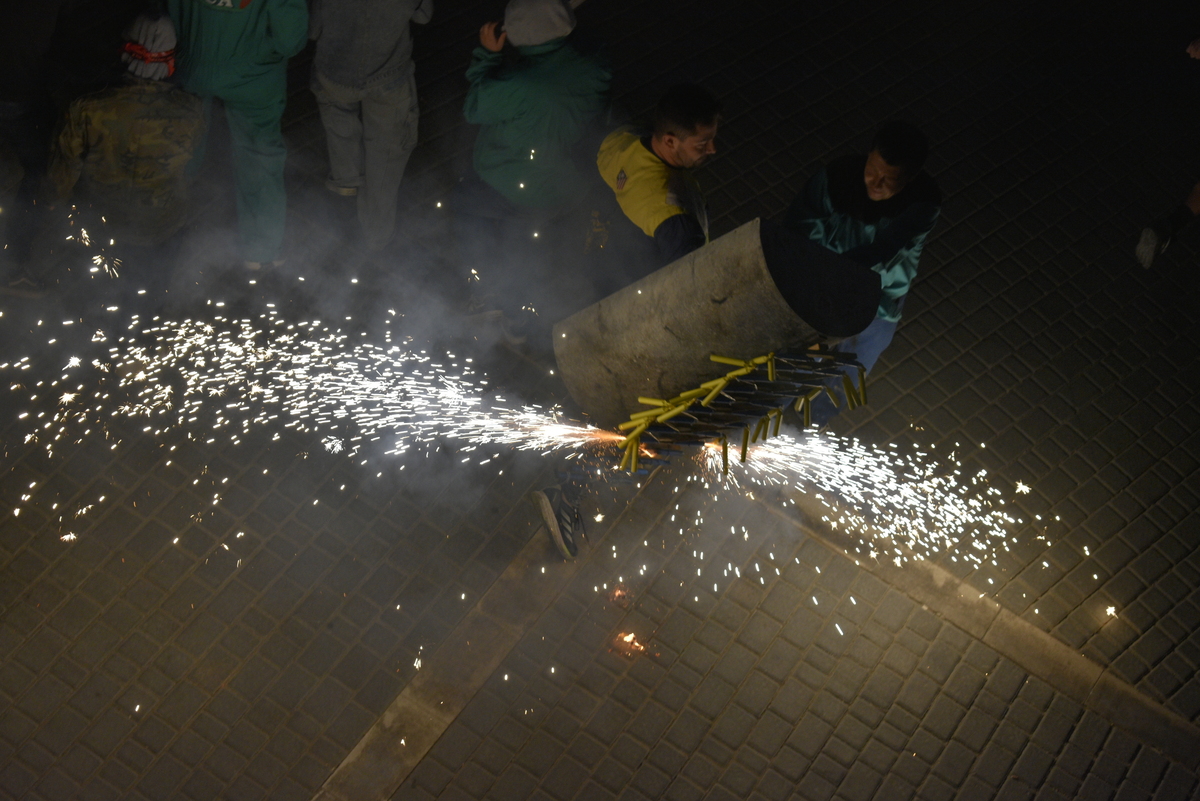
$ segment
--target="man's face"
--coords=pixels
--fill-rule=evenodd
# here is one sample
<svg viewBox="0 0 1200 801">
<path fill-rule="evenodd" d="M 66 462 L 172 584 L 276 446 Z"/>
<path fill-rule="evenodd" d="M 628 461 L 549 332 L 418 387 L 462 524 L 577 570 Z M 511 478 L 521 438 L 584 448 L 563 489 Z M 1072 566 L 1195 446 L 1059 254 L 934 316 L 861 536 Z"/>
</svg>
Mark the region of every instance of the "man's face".
<svg viewBox="0 0 1200 801">
<path fill-rule="evenodd" d="M 910 177 L 902 168 L 888 164 L 877 150 L 872 150 L 868 156 L 864 172 L 864 181 L 869 198 L 874 201 L 881 201 L 889 199 L 899 193 L 907 184 Z"/>
<path fill-rule="evenodd" d="M 666 159 L 673 167 L 686 168 L 694 168 L 706 161 L 708 157 L 716 153 L 715 138 L 717 134 L 718 124 L 714 123 L 710 125 L 701 125 L 689 136 L 681 138 L 669 133 L 662 137 Z"/>
</svg>

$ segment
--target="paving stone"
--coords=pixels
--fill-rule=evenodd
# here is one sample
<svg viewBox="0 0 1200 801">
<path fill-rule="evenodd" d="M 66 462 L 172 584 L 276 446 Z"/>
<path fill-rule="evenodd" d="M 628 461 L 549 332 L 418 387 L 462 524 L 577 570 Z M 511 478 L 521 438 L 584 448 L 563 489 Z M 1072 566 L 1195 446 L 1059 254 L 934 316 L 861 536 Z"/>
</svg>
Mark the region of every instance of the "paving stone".
<svg viewBox="0 0 1200 801">
<path fill-rule="evenodd" d="M 649 765 L 645 765 L 635 772 L 629 783 L 648 798 L 661 797 L 670 781 L 669 777 L 661 771 Z"/>
<path fill-rule="evenodd" d="M 1014 698 L 1026 679 L 1026 674 L 1013 663 L 1007 660 L 1001 660 L 997 668 L 990 673 L 985 687 L 987 691 L 1005 702 L 1010 701 Z"/>
<path fill-rule="evenodd" d="M 895 700 L 899 694 L 903 685 L 903 679 L 889 668 L 880 668 L 874 672 L 863 689 L 862 696 L 877 706 L 883 708 L 889 707 Z M 914 661 L 911 666 L 916 666 Z"/>
<path fill-rule="evenodd" d="M 795 680 L 787 680 L 772 701 L 771 708 L 787 720 L 792 721 L 798 720 L 800 716 L 809 705 L 814 692 L 808 687 Z"/>
<path fill-rule="evenodd" d="M 752 671 L 743 683 L 734 698 L 735 702 L 755 716 L 761 716 L 775 698 L 779 688 L 778 684 L 756 671 Z"/>
<path fill-rule="evenodd" d="M 590 734 L 603 743 L 612 743 L 623 730 L 625 725 L 633 717 L 628 711 L 613 702 L 604 703 L 585 728 Z"/>
<path fill-rule="evenodd" d="M 897 644 L 905 650 L 920 657 L 924 655 L 929 647 L 926 641 L 914 632 L 906 629 L 900 631 L 897 635 L 895 640 Z"/>
<path fill-rule="evenodd" d="M 899 693 L 896 703 L 901 707 L 919 718 L 924 716 L 929 709 L 938 691 L 938 685 L 927 676 L 921 673 L 917 673 L 910 676 Z"/>
<path fill-rule="evenodd" d="M 791 734 L 792 730 L 791 724 L 779 717 L 771 713 L 766 713 L 759 717 L 748 739 L 749 744 L 769 759 L 777 754 Z"/>
<path fill-rule="evenodd" d="M 956 787 L 962 786 L 967 777 L 975 756 L 959 743 L 952 741 L 946 747 L 933 767 L 933 772 L 951 786 Z"/>
<path fill-rule="evenodd" d="M 986 676 L 969 665 L 960 664 L 945 687 L 945 692 L 953 699 L 965 707 L 969 707 L 977 694 L 983 687 L 986 681 Z"/>
<path fill-rule="evenodd" d="M 1040 785 L 1053 762 L 1053 755 L 1032 744 L 1021 753 L 1014 767 L 1014 776 L 1021 779 L 1027 786 L 1036 787 Z"/>
<path fill-rule="evenodd" d="M 950 646 L 940 643 L 934 643 L 924 655 L 919 664 L 920 670 L 929 675 L 935 681 L 939 683 L 945 683 L 949 680 L 952 673 L 959 661 L 959 655 Z"/>
<path fill-rule="evenodd" d="M 753 653 L 757 655 L 762 655 L 772 643 L 780 628 L 779 624 L 766 615 L 762 614 L 752 614 L 738 635 L 738 642 L 742 644 Z"/>
<path fill-rule="evenodd" d="M 713 669 L 715 674 L 725 679 L 735 686 L 744 681 L 757 661 L 756 653 L 736 643 L 727 649 L 726 653 L 719 659 Z"/>
<path fill-rule="evenodd" d="M 815 759 L 822 751 L 829 737 L 833 730 L 831 726 L 814 715 L 808 714 L 797 725 L 788 739 L 788 745 L 810 759 Z"/>
<path fill-rule="evenodd" d="M 822 625 L 822 619 L 804 608 L 792 615 L 784 625 L 782 635 L 788 642 L 801 649 L 806 648 L 814 640 Z"/>
<path fill-rule="evenodd" d="M 883 657 L 883 663 L 895 673 L 904 676 L 909 674 L 916 668 L 918 661 L 918 656 L 912 651 L 900 645 L 893 645 L 888 648 Z"/>
<path fill-rule="evenodd" d="M 912 798 L 916 788 L 897 775 L 893 774 L 885 777 L 880 787 L 879 794 L 883 797 L 898 799 L 907 799 Z"/>
<path fill-rule="evenodd" d="M 826 689 L 844 703 L 849 704 L 855 698 L 867 679 L 867 671 L 850 661 L 843 661 L 839 670 L 838 669 L 826 684 Z"/>
<path fill-rule="evenodd" d="M 579 765 L 568 758 L 562 758 L 551 770 L 544 781 L 544 785 L 551 796 L 558 799 L 568 799 L 573 797 L 586 779 L 586 774 Z M 473 797 L 481 797 L 477 792 Z"/>
</svg>

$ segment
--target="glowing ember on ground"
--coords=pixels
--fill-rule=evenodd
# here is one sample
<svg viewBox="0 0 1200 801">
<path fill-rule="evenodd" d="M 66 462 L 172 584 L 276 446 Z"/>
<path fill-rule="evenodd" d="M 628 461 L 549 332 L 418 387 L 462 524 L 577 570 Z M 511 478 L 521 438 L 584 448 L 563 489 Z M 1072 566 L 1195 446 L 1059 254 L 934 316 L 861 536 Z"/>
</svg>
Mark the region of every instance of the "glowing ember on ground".
<svg viewBox="0 0 1200 801">
<path fill-rule="evenodd" d="M 632 602 L 632 595 L 623 583 L 618 583 L 611 591 L 608 596 L 609 600 L 622 608 L 628 608 Z"/>
<path fill-rule="evenodd" d="M 625 633 L 624 632 L 617 635 L 615 640 L 618 650 L 628 656 L 632 656 L 645 651 L 645 646 L 637 640 L 635 633 L 631 632 Z"/>
</svg>

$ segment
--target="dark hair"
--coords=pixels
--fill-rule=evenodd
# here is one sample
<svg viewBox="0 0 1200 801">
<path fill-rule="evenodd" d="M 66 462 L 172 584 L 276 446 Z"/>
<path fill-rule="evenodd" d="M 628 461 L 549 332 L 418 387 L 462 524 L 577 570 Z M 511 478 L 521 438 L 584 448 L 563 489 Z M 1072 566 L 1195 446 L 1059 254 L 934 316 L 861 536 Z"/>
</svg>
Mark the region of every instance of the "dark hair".
<svg viewBox="0 0 1200 801">
<path fill-rule="evenodd" d="M 913 175 L 920 171 L 926 160 L 929 148 L 926 136 L 915 126 L 910 123 L 896 120 L 883 123 L 879 128 L 872 141 L 871 151 L 878 151 L 882 157 L 889 165 L 903 169 L 909 175 Z"/>
<path fill-rule="evenodd" d="M 653 132 L 656 137 L 670 134 L 683 138 L 692 134 L 702 125 L 713 125 L 717 120 L 721 110 L 720 104 L 712 94 L 704 88 L 694 84 L 677 84 L 666 90 L 653 112 Z"/>
</svg>

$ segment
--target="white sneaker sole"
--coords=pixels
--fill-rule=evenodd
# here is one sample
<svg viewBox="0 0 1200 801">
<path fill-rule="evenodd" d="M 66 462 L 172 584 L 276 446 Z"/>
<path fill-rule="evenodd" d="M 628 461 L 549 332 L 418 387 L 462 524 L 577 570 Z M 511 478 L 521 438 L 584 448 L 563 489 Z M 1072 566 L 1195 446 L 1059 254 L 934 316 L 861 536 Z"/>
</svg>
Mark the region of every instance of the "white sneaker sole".
<svg viewBox="0 0 1200 801">
<path fill-rule="evenodd" d="M 1143 268 L 1149 269 L 1152 265 L 1158 253 L 1159 240 L 1157 235 L 1153 229 L 1149 228 L 1145 228 L 1142 232 L 1139 242 L 1136 249 L 1136 257 Z"/>
</svg>

